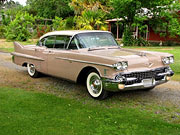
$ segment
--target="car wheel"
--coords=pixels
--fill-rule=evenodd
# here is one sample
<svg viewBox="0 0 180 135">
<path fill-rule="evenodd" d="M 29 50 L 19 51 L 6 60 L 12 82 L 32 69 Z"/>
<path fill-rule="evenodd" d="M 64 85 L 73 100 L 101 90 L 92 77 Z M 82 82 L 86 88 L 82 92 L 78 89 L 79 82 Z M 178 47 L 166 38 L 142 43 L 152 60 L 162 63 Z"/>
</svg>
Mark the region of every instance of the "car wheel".
<svg viewBox="0 0 180 135">
<path fill-rule="evenodd" d="M 36 70 L 34 65 L 32 64 L 27 63 L 29 64 L 27 64 L 28 74 L 33 78 L 38 78 L 40 73 Z"/>
<path fill-rule="evenodd" d="M 92 98 L 96 99 L 101 100 L 105 99 L 108 95 L 108 92 L 104 90 L 103 91 L 103 86 L 102 81 L 98 73 L 94 71 L 92 71 L 88 73 L 86 81 L 86 85 L 88 92 Z"/>
</svg>

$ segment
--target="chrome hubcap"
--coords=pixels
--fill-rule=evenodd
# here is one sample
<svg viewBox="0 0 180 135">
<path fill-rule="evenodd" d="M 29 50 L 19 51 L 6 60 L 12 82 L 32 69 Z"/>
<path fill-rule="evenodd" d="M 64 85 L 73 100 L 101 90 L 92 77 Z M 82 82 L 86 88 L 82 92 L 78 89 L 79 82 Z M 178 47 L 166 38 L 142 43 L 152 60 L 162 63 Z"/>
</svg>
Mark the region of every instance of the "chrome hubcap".
<svg viewBox="0 0 180 135">
<path fill-rule="evenodd" d="M 30 64 L 32 65 L 29 65 L 30 70 L 31 74 L 34 74 L 35 73 L 35 69 L 34 65 Z"/>
<path fill-rule="evenodd" d="M 89 83 L 91 84 L 89 84 L 93 92 L 93 93 L 98 94 L 101 90 L 101 80 L 96 76 L 92 76 L 92 78 L 91 78 Z"/>
</svg>

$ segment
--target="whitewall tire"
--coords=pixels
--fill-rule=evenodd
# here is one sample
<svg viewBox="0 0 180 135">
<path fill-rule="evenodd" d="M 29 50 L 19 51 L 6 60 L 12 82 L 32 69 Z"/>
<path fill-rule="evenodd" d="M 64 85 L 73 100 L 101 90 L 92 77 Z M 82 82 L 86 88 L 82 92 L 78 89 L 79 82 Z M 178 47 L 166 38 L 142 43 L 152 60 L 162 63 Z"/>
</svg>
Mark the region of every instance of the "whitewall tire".
<svg viewBox="0 0 180 135">
<path fill-rule="evenodd" d="M 104 90 L 103 91 L 103 86 L 101 78 L 98 73 L 97 73 L 93 71 L 92 71 L 90 72 L 89 72 L 86 80 L 86 84 L 87 90 L 91 97 L 95 99 L 100 99 L 100 100 L 104 99 L 108 96 L 108 92 Z"/>
<path fill-rule="evenodd" d="M 29 76 L 32 76 L 30 77 L 35 78 L 39 77 L 39 73 L 36 69 L 34 64 L 32 64 L 28 63 L 27 66 L 27 68 Z"/>
</svg>

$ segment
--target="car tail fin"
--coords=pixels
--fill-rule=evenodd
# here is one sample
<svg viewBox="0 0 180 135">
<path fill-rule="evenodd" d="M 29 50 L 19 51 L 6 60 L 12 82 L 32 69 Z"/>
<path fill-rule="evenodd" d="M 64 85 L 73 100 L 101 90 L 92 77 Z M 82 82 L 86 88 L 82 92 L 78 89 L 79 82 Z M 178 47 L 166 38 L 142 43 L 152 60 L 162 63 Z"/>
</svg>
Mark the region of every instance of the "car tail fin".
<svg viewBox="0 0 180 135">
<path fill-rule="evenodd" d="M 23 44 L 22 46 L 21 44 L 17 42 L 13 42 L 14 44 L 14 51 L 17 52 L 19 51 L 23 48 Z"/>
</svg>

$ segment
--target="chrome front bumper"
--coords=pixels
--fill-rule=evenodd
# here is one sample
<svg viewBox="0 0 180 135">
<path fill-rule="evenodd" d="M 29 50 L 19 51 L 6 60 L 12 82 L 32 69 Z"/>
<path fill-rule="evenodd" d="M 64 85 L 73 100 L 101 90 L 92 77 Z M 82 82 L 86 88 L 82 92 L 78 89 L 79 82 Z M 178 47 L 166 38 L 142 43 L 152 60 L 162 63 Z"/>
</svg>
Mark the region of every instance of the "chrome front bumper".
<svg viewBox="0 0 180 135">
<path fill-rule="evenodd" d="M 108 91 L 116 92 L 119 91 L 136 90 L 141 89 L 152 88 L 158 85 L 165 83 L 170 80 L 170 77 L 174 75 L 174 72 L 168 67 L 163 68 L 165 69 L 161 68 L 155 69 L 153 70 L 140 72 L 136 72 L 124 74 L 120 74 L 121 78 L 119 77 L 121 79 L 117 79 L 115 76 L 115 79 L 102 78 L 103 86 L 104 89 Z M 147 81 L 151 82 L 148 84 L 144 83 Z M 142 74 L 144 75 L 141 75 Z"/>
</svg>

